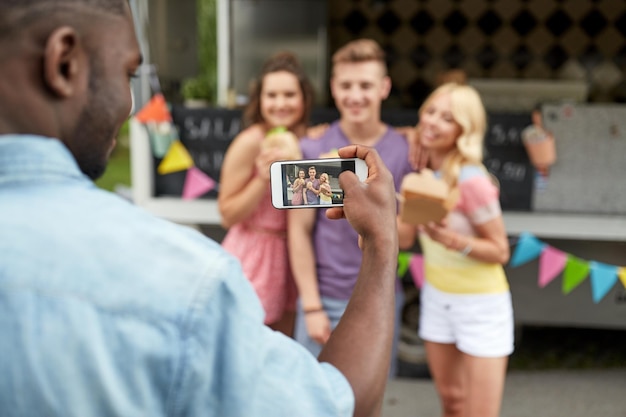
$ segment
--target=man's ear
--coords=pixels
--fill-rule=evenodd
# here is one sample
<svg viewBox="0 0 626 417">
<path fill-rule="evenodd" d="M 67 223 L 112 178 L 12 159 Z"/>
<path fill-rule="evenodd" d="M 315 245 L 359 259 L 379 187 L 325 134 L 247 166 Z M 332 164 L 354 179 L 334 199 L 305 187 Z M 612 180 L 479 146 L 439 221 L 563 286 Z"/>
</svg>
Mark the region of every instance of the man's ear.
<svg viewBox="0 0 626 417">
<path fill-rule="evenodd" d="M 383 81 L 382 79 L 381 97 L 383 100 L 387 99 L 390 93 L 391 89 L 391 80 L 389 76 L 384 76 Z"/>
<path fill-rule="evenodd" d="M 47 40 L 44 55 L 44 80 L 47 86 L 52 92 L 60 97 L 69 97 L 76 93 L 80 88 L 80 72 L 86 68 L 81 68 L 84 61 L 84 50 L 78 34 L 75 29 L 65 26 L 58 28 L 51 33 Z"/>
</svg>

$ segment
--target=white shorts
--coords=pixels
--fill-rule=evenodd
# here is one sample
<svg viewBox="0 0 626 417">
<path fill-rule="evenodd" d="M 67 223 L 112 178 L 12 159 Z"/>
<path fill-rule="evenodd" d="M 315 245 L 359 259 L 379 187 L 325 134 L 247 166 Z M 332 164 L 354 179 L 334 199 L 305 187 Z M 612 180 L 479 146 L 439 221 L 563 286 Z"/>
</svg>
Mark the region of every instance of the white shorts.
<svg viewBox="0 0 626 417">
<path fill-rule="evenodd" d="M 513 310 L 510 292 L 494 294 L 451 294 L 440 291 L 425 282 L 421 290 L 421 305 L 419 331 L 419 336 L 424 340 L 438 343 L 453 344 L 461 351 L 467 354 L 478 357 L 501 357 L 510 355 L 514 348 L 514 329 Z"/>
</svg>

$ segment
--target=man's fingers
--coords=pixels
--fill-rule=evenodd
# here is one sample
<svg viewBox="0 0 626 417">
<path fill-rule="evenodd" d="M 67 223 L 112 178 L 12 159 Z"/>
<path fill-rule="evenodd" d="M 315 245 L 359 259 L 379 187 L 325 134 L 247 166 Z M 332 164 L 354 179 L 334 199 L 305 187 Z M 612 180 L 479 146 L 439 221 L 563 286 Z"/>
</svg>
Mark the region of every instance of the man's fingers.
<svg viewBox="0 0 626 417">
<path fill-rule="evenodd" d="M 338 150 L 338 154 L 340 158 L 352 158 L 357 157 L 357 149 L 356 151 L 357 145 L 350 145 L 341 148 Z"/>
<path fill-rule="evenodd" d="M 338 150 L 338 153 L 341 158 L 352 158 L 356 157 L 365 160 L 367 164 L 370 169 L 374 166 L 376 166 L 382 163 L 379 156 L 376 152 L 372 152 L 373 148 L 357 145 L 349 145 Z"/>
<path fill-rule="evenodd" d="M 349 190 L 356 185 L 358 186 L 359 182 L 358 177 L 353 172 L 349 171 L 343 171 L 338 177 L 339 183 L 344 192 L 344 199 L 346 194 L 349 194 Z"/>
<path fill-rule="evenodd" d="M 373 148 L 357 145 L 349 145 L 338 150 L 339 156 L 342 158 L 352 158 L 356 157 L 365 160 L 368 167 L 368 180 L 364 181 L 368 183 L 370 178 L 374 178 L 380 175 L 381 171 L 380 167 L 384 167 L 384 164 L 378 153 Z"/>
<path fill-rule="evenodd" d="M 333 207 L 326 210 L 326 217 L 332 220 L 337 220 L 343 218 L 345 218 L 344 212 L 342 207 Z"/>
</svg>

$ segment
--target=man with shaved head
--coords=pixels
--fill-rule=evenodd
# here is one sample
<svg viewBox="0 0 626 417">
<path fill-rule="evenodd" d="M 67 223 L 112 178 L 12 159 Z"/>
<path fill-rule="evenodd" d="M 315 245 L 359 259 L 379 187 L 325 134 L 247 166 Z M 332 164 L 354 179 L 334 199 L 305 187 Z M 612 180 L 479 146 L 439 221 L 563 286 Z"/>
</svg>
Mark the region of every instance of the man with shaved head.
<svg viewBox="0 0 626 417">
<path fill-rule="evenodd" d="M 0 0 L 0 416 L 366 416 L 379 414 L 385 387 L 393 329 L 393 295 L 398 243 L 395 222 L 395 197 L 392 179 L 375 150 L 353 145 L 339 150 L 341 157 L 363 157 L 370 168 L 366 186 L 350 172 L 340 177 L 345 207 L 329 209 L 328 218 L 346 218 L 362 237 L 363 263 L 352 299 L 340 323 L 317 359 L 291 339 L 263 325 L 263 309 L 236 260 L 200 233 L 154 217 L 122 199 L 95 186 L 93 180 L 103 174 L 118 131 L 131 111 L 130 79 L 142 63 L 129 5 L 125 0 Z"/>
</svg>

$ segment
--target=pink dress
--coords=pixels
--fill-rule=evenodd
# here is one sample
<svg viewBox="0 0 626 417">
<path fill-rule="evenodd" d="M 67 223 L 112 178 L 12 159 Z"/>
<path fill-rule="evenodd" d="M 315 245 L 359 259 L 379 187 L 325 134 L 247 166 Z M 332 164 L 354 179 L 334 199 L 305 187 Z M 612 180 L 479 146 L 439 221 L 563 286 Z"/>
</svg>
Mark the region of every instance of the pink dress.
<svg viewBox="0 0 626 417">
<path fill-rule="evenodd" d="M 304 183 L 300 183 L 300 185 L 293 187 L 292 191 L 293 191 L 292 201 L 292 205 L 303 205 L 304 201 L 303 200 L 303 189 Z"/>
<path fill-rule="evenodd" d="M 297 296 L 297 290 L 291 273 L 287 251 L 286 226 L 286 211 L 277 209 L 272 206 L 270 188 L 268 183 L 267 192 L 255 210 L 246 220 L 231 227 L 221 245 L 240 260 L 244 273 L 252 284 L 266 312 L 265 323 L 270 324 L 279 320 L 282 316 L 284 311 L 295 311 L 295 304 Z"/>
</svg>

